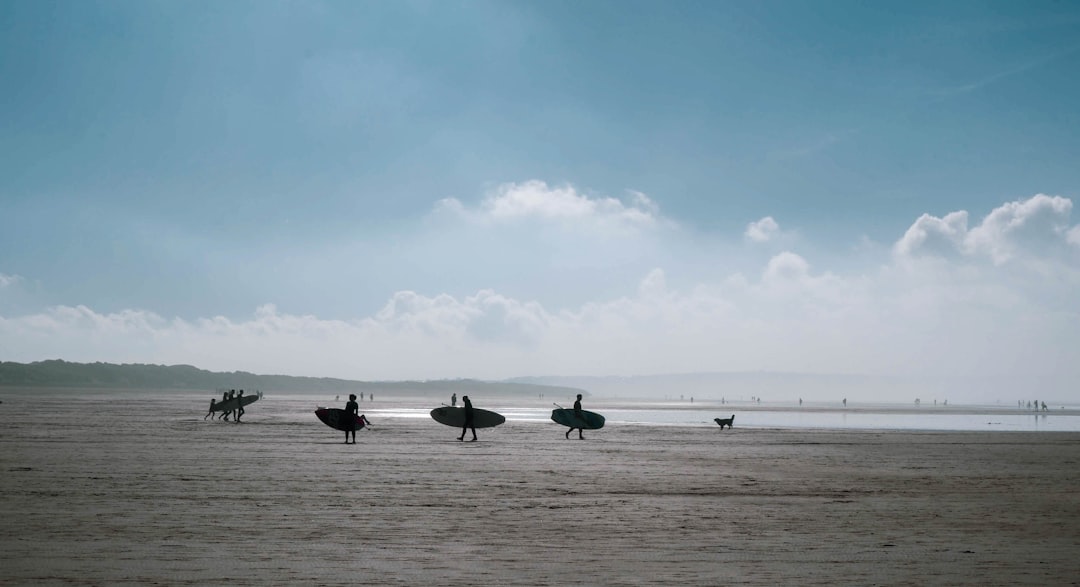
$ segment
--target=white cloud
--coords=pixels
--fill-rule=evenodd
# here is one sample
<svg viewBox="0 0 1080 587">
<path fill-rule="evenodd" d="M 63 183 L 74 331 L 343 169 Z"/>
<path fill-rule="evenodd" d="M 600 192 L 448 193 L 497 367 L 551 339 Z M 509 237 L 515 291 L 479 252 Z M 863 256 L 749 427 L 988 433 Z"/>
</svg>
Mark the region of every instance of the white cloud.
<svg viewBox="0 0 1080 587">
<path fill-rule="evenodd" d="M 779 231 L 779 224 L 770 216 L 766 216 L 759 220 L 748 224 L 743 236 L 752 242 L 767 242 L 775 236 Z"/>
<path fill-rule="evenodd" d="M 22 281 L 21 276 L 17 275 L 8 275 L 0 272 L 0 289 L 12 286 Z"/>
<path fill-rule="evenodd" d="M 944 218 L 938 218 L 928 214 L 921 215 L 895 245 L 894 249 L 899 255 L 909 256 L 921 253 L 944 255 L 954 252 L 961 245 L 967 232 L 968 214 L 964 211 L 948 213 Z"/>
<path fill-rule="evenodd" d="M 1075 246 L 1080 247 L 1080 225 L 1075 226 L 1066 233 L 1066 241 L 1070 244 Z"/>
<path fill-rule="evenodd" d="M 1071 200 L 1058 196 L 1051 197 L 1039 194 L 1029 199 L 1010 202 L 995 209 L 976 227 L 969 232 L 964 243 L 969 253 L 987 255 L 996 263 L 1003 263 L 1016 255 L 1019 248 L 1031 245 L 1037 246 L 1060 241 L 1067 231 L 1072 205 Z"/>
<path fill-rule="evenodd" d="M 645 193 L 630 191 L 630 198 L 626 202 L 612 197 L 583 194 L 571 185 L 552 187 L 543 181 L 533 180 L 521 183 L 509 183 L 501 185 L 491 192 L 474 208 L 470 208 L 455 198 L 442 199 L 436 205 L 436 212 L 446 212 L 478 222 L 493 223 L 506 223 L 528 219 L 569 224 L 578 224 L 593 228 L 600 226 L 625 229 L 643 229 L 672 223 L 660 215 L 658 206 Z"/>
<path fill-rule="evenodd" d="M 1003 264 L 1015 258 L 1024 250 L 1031 256 L 1049 254 L 1062 244 L 1071 242 L 1075 228 L 1070 229 L 1069 225 L 1072 201 L 1063 197 L 1038 194 L 1030 198 L 1006 203 L 993 210 L 974 228 L 968 229 L 968 213 L 964 211 L 953 212 L 941 218 L 924 213 L 894 245 L 894 252 L 901 257 L 928 255 L 944 257 L 956 254 L 989 258 L 994 264 Z"/>
<path fill-rule="evenodd" d="M 771 258 L 763 274 L 763 281 L 766 283 L 774 283 L 782 281 L 795 282 L 800 282 L 807 278 L 809 274 L 809 264 L 800 256 L 791 252 L 784 252 Z"/>
</svg>

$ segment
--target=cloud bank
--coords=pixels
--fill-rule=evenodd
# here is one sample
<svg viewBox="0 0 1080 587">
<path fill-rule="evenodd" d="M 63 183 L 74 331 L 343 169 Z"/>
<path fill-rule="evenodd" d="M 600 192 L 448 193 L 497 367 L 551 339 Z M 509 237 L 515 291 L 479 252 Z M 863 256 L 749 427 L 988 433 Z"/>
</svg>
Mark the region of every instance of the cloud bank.
<svg viewBox="0 0 1080 587">
<path fill-rule="evenodd" d="M 1070 223 L 1071 200 L 1042 194 L 997 206 L 971 228 L 967 211 L 917 218 L 874 265 L 844 272 L 830 268 L 838 259 L 808 259 L 793 249 L 772 254 L 753 270 L 728 270 L 706 262 L 697 268 L 696 278 L 672 284 L 669 268 L 660 263 L 639 275 L 633 287 L 581 303 L 555 305 L 481 286 L 468 295 L 398 290 L 373 314 L 346 320 L 284 312 L 270 302 L 243 318 L 212 317 L 184 320 L 136 309 L 107 313 L 83 306 L 59 306 L 24 315 L 0 317 L 0 350 L 6 360 L 27 361 L 54 358 L 81 361 L 187 363 L 210 369 L 343 377 L 373 380 L 458 377 L 499 378 L 526 375 L 627 375 L 713 371 L 770 371 L 959 377 L 1036 377 L 1064 394 L 1080 376 L 1074 356 L 1080 338 L 1080 229 Z M 682 233 L 645 194 L 632 194 L 626 201 L 583 194 L 571 187 L 552 188 L 541 182 L 502 185 L 472 208 L 456 200 L 442 200 L 436 210 L 445 220 L 477 227 L 506 223 L 571 224 L 574 231 L 604 231 L 629 239 L 634 234 L 667 234 L 653 245 L 660 248 Z M 748 224 L 742 239 L 763 242 L 780 229 L 770 216 Z"/>
</svg>

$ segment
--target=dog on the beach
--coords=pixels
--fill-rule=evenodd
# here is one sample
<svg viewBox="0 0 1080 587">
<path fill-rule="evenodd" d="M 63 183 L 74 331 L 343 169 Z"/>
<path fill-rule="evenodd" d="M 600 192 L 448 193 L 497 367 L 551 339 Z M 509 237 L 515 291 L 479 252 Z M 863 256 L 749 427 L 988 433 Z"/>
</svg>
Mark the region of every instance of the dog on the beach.
<svg viewBox="0 0 1080 587">
<path fill-rule="evenodd" d="M 714 420 L 721 428 L 722 431 L 726 425 L 729 428 L 733 428 L 734 414 L 730 418 L 724 419 L 718 418 L 714 418 Z"/>
</svg>

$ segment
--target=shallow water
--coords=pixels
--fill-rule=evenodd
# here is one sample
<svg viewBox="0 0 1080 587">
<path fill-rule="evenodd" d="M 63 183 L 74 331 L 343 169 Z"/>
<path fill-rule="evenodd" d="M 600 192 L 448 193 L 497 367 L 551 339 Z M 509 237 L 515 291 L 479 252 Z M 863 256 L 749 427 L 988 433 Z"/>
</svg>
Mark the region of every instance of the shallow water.
<svg viewBox="0 0 1080 587">
<path fill-rule="evenodd" d="M 869 430 L 985 431 L 1056 431 L 1061 432 L 1080 431 L 1080 416 L 1073 414 L 1020 414 L 987 412 L 973 413 L 933 413 L 919 414 L 902 411 L 803 411 L 789 409 L 777 410 L 757 409 L 746 411 L 730 406 L 714 409 L 633 409 L 598 407 L 594 410 L 605 415 L 607 425 L 684 426 L 716 427 L 712 418 L 736 416 L 735 425 L 746 428 Z M 495 407 L 510 422 L 550 422 L 551 410 L 547 408 Z M 369 416 L 403 418 L 431 418 L 426 408 L 402 408 L 384 409 L 374 408 L 367 411 Z"/>
</svg>

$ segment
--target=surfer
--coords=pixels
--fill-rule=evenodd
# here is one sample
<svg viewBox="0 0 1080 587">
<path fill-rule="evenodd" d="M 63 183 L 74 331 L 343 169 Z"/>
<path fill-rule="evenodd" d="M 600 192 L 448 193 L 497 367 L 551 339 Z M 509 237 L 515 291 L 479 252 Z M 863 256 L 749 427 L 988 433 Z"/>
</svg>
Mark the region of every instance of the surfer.
<svg viewBox="0 0 1080 587">
<path fill-rule="evenodd" d="M 451 399 L 451 407 L 456 407 L 457 399 L 456 393 L 453 393 Z"/>
<path fill-rule="evenodd" d="M 241 389 L 238 395 L 238 408 L 235 413 L 234 421 L 239 424 L 241 416 L 245 413 L 243 406 L 243 390 Z"/>
<path fill-rule="evenodd" d="M 359 407 L 354 393 L 349 395 L 349 400 L 346 405 L 345 410 L 347 414 L 357 416 Z M 349 443 L 349 435 L 352 434 L 352 443 L 355 444 L 355 431 L 356 427 L 354 423 L 345 430 L 346 439 L 345 443 Z"/>
<path fill-rule="evenodd" d="M 214 408 L 216 404 L 216 400 L 212 397 L 209 410 L 206 416 L 204 416 L 204 420 L 212 414 L 214 410 Z"/>
<path fill-rule="evenodd" d="M 231 409 L 226 411 L 225 415 L 224 420 L 229 421 L 230 416 L 234 415 L 235 409 Z M 235 388 L 228 391 L 228 399 L 231 400 L 234 398 L 236 392 Z"/>
<path fill-rule="evenodd" d="M 582 395 L 578 393 L 573 407 L 574 415 L 578 422 L 586 422 L 585 418 L 582 412 L 581 403 Z M 583 428 L 578 427 L 579 435 L 579 439 L 583 439 Z M 570 434 L 575 428 L 571 427 L 566 432 L 566 437 L 568 440 Z"/>
<path fill-rule="evenodd" d="M 468 396 L 462 396 L 465 418 L 461 436 L 459 436 L 459 441 L 463 441 L 467 429 L 472 429 L 472 441 L 476 441 L 477 437 L 474 425 L 474 413 L 472 404 Z"/>
<path fill-rule="evenodd" d="M 230 396 L 229 391 L 223 391 L 222 402 L 223 403 L 229 400 Z M 218 419 L 227 419 L 228 413 L 227 411 L 223 411 L 218 417 Z"/>
</svg>

